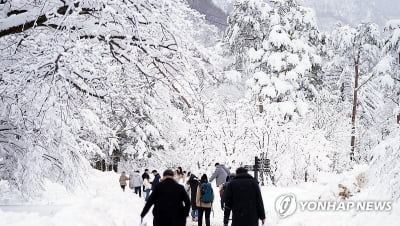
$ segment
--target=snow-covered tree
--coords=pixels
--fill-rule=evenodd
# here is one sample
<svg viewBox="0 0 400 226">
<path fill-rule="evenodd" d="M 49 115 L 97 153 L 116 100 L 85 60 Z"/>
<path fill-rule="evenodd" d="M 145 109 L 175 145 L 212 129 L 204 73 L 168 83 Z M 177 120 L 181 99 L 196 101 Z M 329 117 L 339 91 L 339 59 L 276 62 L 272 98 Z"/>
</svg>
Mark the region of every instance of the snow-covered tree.
<svg viewBox="0 0 400 226">
<path fill-rule="evenodd" d="M 388 34 L 384 45 L 383 50 L 387 56 L 383 61 L 381 70 L 387 75 L 383 77 L 381 83 L 388 92 L 385 93 L 385 98 L 389 100 L 390 103 L 395 105 L 396 107 L 394 110 L 393 114 L 396 118 L 397 123 L 400 124 L 400 20 L 391 20 L 385 25 L 385 30 Z"/>
<path fill-rule="evenodd" d="M 223 41 L 228 44 L 229 53 L 234 59 L 234 68 L 237 70 L 245 70 L 245 67 L 248 62 L 247 52 L 251 48 L 259 49 L 261 47 L 269 26 L 269 14 L 271 10 L 270 6 L 261 0 L 239 0 L 234 3 L 234 10 L 228 18 L 228 27 Z"/>
<path fill-rule="evenodd" d="M 159 164 L 167 152 L 174 149 L 173 142 L 180 137 L 169 130 L 177 121 L 183 123 L 187 113 L 198 107 L 198 95 L 201 89 L 201 85 L 210 81 L 206 54 L 199 39 L 203 36 L 215 37 L 216 28 L 204 24 L 202 16 L 189 8 L 186 2 L 176 1 L 141 0 L 137 1 L 100 1 L 96 0 L 74 1 L 25 1 L 13 0 L 0 4 L 0 103 L 0 165 L 2 176 L 26 194 L 38 191 L 45 177 L 72 187 L 78 183 L 88 164 L 86 158 L 95 161 L 101 158 L 127 157 L 133 159 L 152 158 L 152 164 Z M 198 28 L 193 33 L 189 32 L 193 26 Z"/>
<path fill-rule="evenodd" d="M 311 9 L 300 6 L 294 1 L 272 1 L 273 7 L 269 13 L 268 26 L 260 48 L 251 48 L 248 52 L 251 61 L 250 70 L 253 74 L 248 81 L 248 83 L 259 105 L 259 111 L 262 112 L 265 104 L 276 102 L 281 102 L 287 105 L 293 105 L 293 110 L 298 112 L 302 110 L 298 104 L 311 99 L 316 95 L 316 85 L 321 82 L 318 73 L 320 69 L 321 60 L 318 54 L 319 32 L 315 21 L 315 17 L 314 13 Z M 282 112 L 290 117 L 293 113 L 291 109 L 290 112 Z"/>
<path fill-rule="evenodd" d="M 355 160 L 354 156 L 356 145 L 356 125 L 357 118 L 361 119 L 364 124 L 370 122 L 374 117 L 374 112 L 381 100 L 381 94 L 376 86 L 376 79 L 378 76 L 375 70 L 380 58 L 380 36 L 377 25 L 369 23 L 359 24 L 355 29 L 348 26 L 337 27 L 334 31 L 332 37 L 333 61 L 333 67 L 337 71 L 333 70 L 338 80 L 336 87 L 340 89 L 341 95 L 343 100 L 348 100 L 351 94 L 352 105 L 351 118 L 352 129 L 351 130 L 351 144 L 350 159 Z"/>
</svg>

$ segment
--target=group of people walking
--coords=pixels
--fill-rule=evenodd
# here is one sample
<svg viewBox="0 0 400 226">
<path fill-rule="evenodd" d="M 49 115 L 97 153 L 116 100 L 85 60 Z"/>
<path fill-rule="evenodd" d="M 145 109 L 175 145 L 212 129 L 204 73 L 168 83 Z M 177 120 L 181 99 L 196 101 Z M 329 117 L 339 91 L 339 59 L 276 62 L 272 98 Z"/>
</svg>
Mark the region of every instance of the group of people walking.
<svg viewBox="0 0 400 226">
<path fill-rule="evenodd" d="M 209 180 L 205 173 L 200 178 L 190 173 L 186 175 L 180 167 L 175 171 L 169 170 L 165 170 L 161 179 L 160 178 L 155 182 L 156 177 L 153 179 L 151 188 L 152 192 L 146 199 L 146 203 L 142 211 L 141 216 L 142 220 L 153 205 L 153 226 L 186 226 L 186 219 L 189 215 L 190 209 L 192 209 L 191 213 L 192 221 L 197 221 L 198 226 L 202 226 L 204 216 L 206 226 L 210 226 L 210 217 L 215 197 L 215 193 L 211 185 L 212 180 L 216 180 L 216 184 L 219 189 L 219 194 L 221 198 L 221 207 L 224 212 L 224 217 L 222 220 L 225 226 L 227 226 L 232 212 L 232 226 L 257 226 L 260 219 L 264 225 L 265 215 L 262 197 L 258 183 L 252 176 L 248 174 L 246 169 L 241 167 L 236 170 L 236 174 L 231 172 L 223 164 L 215 163 L 216 168 Z M 187 182 L 182 187 L 182 181 L 185 181 L 185 176 L 190 176 Z"/>
<path fill-rule="evenodd" d="M 126 172 L 122 172 L 120 177 L 119 179 L 120 185 L 123 191 L 124 191 L 128 180 L 129 188 L 133 190 L 135 194 L 138 194 L 140 198 L 141 197 L 142 191 L 146 193 L 145 200 L 147 201 L 149 197 L 151 191 L 160 181 L 161 177 L 157 171 L 158 170 L 153 170 L 152 173 L 154 177 L 154 178 L 151 182 L 150 179 L 149 171 L 147 168 L 141 176 L 139 171 L 134 171 L 129 174 L 129 176 L 126 175 Z"/>
</svg>

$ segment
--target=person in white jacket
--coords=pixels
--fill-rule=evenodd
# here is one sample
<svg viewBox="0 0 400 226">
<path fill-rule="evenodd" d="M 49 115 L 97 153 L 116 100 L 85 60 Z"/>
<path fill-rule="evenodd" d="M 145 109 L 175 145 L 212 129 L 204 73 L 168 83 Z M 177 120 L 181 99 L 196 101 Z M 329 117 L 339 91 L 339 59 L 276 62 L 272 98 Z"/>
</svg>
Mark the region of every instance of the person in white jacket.
<svg viewBox="0 0 400 226">
<path fill-rule="evenodd" d="M 143 180 L 139 172 L 140 171 L 135 171 L 134 173 L 130 175 L 129 180 L 129 187 L 132 189 L 134 189 L 135 194 L 139 194 L 139 197 L 141 197 L 141 187 L 143 184 Z"/>
<path fill-rule="evenodd" d="M 150 192 L 151 192 L 151 184 L 148 178 L 146 178 L 143 180 L 144 192 L 146 193 L 145 200 L 146 201 L 148 200 Z"/>
</svg>

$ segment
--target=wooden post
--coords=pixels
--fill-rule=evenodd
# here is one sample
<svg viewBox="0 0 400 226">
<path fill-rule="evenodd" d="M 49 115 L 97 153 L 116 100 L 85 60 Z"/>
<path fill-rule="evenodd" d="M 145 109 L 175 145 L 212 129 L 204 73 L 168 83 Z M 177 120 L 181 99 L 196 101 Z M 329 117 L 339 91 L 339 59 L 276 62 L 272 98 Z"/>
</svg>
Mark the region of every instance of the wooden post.
<svg viewBox="0 0 400 226">
<path fill-rule="evenodd" d="M 260 164 L 258 163 L 260 163 L 260 159 L 256 156 L 255 158 L 254 173 L 254 177 L 257 181 L 258 183 L 258 172 L 260 168 Z"/>
</svg>

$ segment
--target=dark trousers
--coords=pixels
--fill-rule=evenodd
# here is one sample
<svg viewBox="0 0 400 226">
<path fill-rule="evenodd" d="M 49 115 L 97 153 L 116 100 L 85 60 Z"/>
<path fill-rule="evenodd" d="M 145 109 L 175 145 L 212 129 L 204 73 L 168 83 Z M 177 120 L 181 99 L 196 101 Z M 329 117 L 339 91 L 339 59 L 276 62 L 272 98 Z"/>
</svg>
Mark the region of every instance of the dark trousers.
<svg viewBox="0 0 400 226">
<path fill-rule="evenodd" d="M 210 220 L 211 208 L 208 208 L 198 207 L 198 226 L 202 226 L 203 214 L 204 212 L 205 214 L 205 220 L 206 226 L 210 226 Z"/>
<path fill-rule="evenodd" d="M 125 191 L 125 189 L 126 185 L 120 185 L 123 191 Z"/>
<path fill-rule="evenodd" d="M 186 224 L 186 219 L 185 217 L 181 219 L 177 218 L 169 219 L 159 219 L 158 217 L 154 217 L 153 220 L 153 226 L 185 226 Z"/>
<path fill-rule="evenodd" d="M 223 222 L 224 224 L 228 224 L 230 216 L 231 210 L 230 208 L 226 207 L 225 206 L 224 213 Z"/>
<path fill-rule="evenodd" d="M 141 197 L 141 187 L 135 187 L 134 190 L 135 194 L 139 194 L 139 197 Z"/>
</svg>

